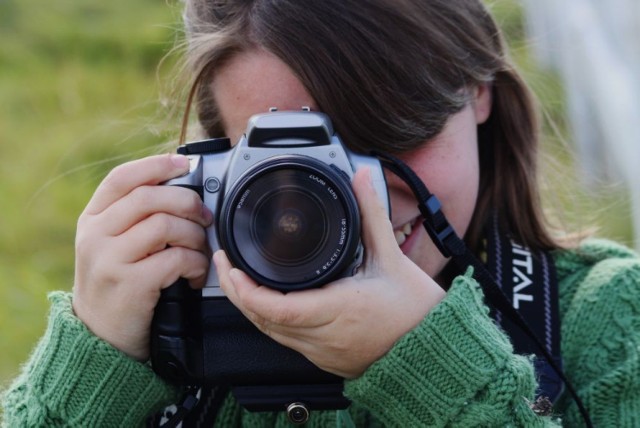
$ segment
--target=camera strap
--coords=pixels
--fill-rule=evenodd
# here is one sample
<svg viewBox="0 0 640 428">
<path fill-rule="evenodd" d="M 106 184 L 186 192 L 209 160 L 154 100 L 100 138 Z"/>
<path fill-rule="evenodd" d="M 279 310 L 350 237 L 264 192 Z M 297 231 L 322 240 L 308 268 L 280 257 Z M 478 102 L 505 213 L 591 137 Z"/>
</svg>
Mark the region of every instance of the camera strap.
<svg viewBox="0 0 640 428">
<path fill-rule="evenodd" d="M 218 412 L 228 392 L 228 388 L 220 386 L 210 387 L 205 387 L 189 386 L 185 390 L 180 401 L 177 404 L 166 407 L 161 411 L 150 416 L 146 421 L 146 428 L 177 428 L 181 427 L 206 428 L 213 427 Z"/>
<path fill-rule="evenodd" d="M 560 345 L 560 325 L 558 293 L 558 285 L 553 258 L 545 251 L 533 251 L 526 247 L 517 243 L 507 234 L 501 232 L 498 223 L 498 216 L 494 214 L 485 235 L 486 265 L 497 285 L 509 299 L 512 305 L 527 322 L 536 337 L 541 338 L 546 349 L 555 361 L 558 367 L 562 368 L 562 361 Z M 534 364 L 539 381 L 538 397 L 545 397 L 552 402 L 556 401 L 564 389 L 563 382 L 546 360 L 530 337 L 522 332 L 516 323 L 493 307 L 492 315 L 496 322 L 509 336 L 516 353 L 526 355 L 535 354 Z"/>
<path fill-rule="evenodd" d="M 562 370 L 559 349 L 559 334 L 538 336 L 520 312 L 521 303 L 530 298 L 520 296 L 512 301 L 494 278 L 489 270 L 468 248 L 464 242 L 456 233 L 442 211 L 440 202 L 413 171 L 403 162 L 392 155 L 374 152 L 373 156 L 377 157 L 385 167 L 402 179 L 411 189 L 418 201 L 418 207 L 424 219 L 423 225 L 434 243 L 444 257 L 450 258 L 459 272 L 465 272 L 469 267 L 473 267 L 473 275 L 483 290 L 486 299 L 500 319 L 500 323 L 506 327 L 511 337 L 520 337 L 517 341 L 520 352 L 532 352 L 544 358 L 547 368 L 541 367 L 540 375 L 552 380 L 549 392 L 559 394 L 554 377 L 559 378 L 563 382 L 576 404 L 587 426 L 592 426 L 588 412 L 574 388 Z M 506 242 L 501 237 L 490 242 L 493 246 L 488 253 L 510 248 L 513 256 L 507 263 L 503 257 L 493 259 L 495 276 L 500 275 L 503 286 L 507 287 L 505 278 L 513 278 L 512 293 L 516 290 L 522 295 L 531 278 L 527 280 L 515 273 L 514 266 L 520 270 L 528 261 L 514 257 L 530 254 L 533 263 L 533 254 L 522 247 L 516 247 L 511 239 Z M 537 275 L 544 279 L 546 275 L 550 286 L 553 264 L 551 258 L 546 255 L 537 254 L 536 258 L 541 261 Z M 559 324 L 556 307 L 555 324 Z M 545 301 L 545 292 L 543 288 L 541 299 Z M 540 319 L 540 314 L 536 314 L 533 320 Z M 512 334 L 519 329 L 522 334 Z M 546 298 L 552 299 L 550 291 Z M 551 340 L 550 347 L 545 345 Z M 545 337 L 545 342 L 539 337 Z M 532 312 L 539 310 L 534 308 Z"/>
</svg>

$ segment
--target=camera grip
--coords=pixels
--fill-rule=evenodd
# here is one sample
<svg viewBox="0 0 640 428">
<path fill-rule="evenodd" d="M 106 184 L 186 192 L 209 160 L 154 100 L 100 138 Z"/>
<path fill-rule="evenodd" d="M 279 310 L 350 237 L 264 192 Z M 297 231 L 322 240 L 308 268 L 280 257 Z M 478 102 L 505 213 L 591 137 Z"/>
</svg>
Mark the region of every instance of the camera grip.
<svg viewBox="0 0 640 428">
<path fill-rule="evenodd" d="M 203 336 L 204 369 L 208 381 L 238 386 L 247 385 L 299 384 L 304 383 L 316 384 L 321 383 L 342 383 L 342 378 L 324 371 L 317 367 L 301 354 L 278 343 L 260 331 L 226 298 L 206 299 L 202 303 L 202 321 L 203 331 L 209 332 Z"/>
<path fill-rule="evenodd" d="M 195 352 L 198 348 L 197 343 L 201 341 L 201 325 L 199 321 L 199 314 L 198 295 L 189 285 L 187 279 L 180 278 L 169 287 L 161 291 L 161 295 L 154 312 L 151 330 L 151 360 L 153 368 L 160 376 L 174 383 L 183 384 L 189 381 L 201 379 L 203 375 L 202 366 L 202 352 Z"/>
<path fill-rule="evenodd" d="M 286 404 L 295 403 L 303 403 L 312 410 L 345 409 L 351 403 L 343 395 L 343 379 L 318 368 L 301 354 L 278 343 L 260 331 L 225 297 L 202 301 L 202 323 L 205 334 L 203 338 L 203 362 L 206 381 L 216 385 L 221 384 L 230 386 L 237 401 L 249 411 L 277 411 L 286 409 Z"/>
</svg>

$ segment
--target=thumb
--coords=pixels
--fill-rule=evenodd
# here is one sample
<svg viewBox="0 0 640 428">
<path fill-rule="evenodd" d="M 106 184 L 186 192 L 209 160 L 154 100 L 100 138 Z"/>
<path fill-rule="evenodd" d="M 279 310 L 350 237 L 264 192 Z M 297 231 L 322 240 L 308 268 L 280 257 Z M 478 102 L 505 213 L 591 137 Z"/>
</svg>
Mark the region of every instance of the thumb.
<svg viewBox="0 0 640 428">
<path fill-rule="evenodd" d="M 365 168 L 362 170 L 358 170 L 353 179 L 353 187 L 360 211 L 362 226 L 362 237 L 365 250 L 365 254 L 367 262 L 375 260 L 379 263 L 390 261 L 402 254 L 398 246 L 393 232 L 393 228 L 385 204 L 388 204 L 387 195 L 379 195 L 376 191 L 373 185 L 371 172 L 369 168 Z"/>
</svg>

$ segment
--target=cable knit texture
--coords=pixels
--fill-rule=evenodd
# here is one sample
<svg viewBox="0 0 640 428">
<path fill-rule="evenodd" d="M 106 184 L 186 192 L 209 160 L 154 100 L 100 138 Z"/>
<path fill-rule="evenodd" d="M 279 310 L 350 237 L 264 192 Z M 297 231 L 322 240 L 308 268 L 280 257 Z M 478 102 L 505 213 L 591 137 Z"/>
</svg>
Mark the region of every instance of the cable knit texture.
<svg viewBox="0 0 640 428">
<path fill-rule="evenodd" d="M 457 426 L 461 427 L 480 426 L 583 426 L 582 420 L 571 398 L 564 395 L 555 408 L 555 417 L 539 417 L 529 407 L 537 384 L 529 357 L 513 355 L 511 343 L 489 317 L 480 288 L 469 272 L 456 278 L 446 297 L 417 327 L 400 339 L 392 349 L 357 379 L 345 382 L 345 394 L 354 402 L 349 410 L 355 426 L 380 427 Z M 562 350 L 566 372 L 588 408 L 595 427 L 640 427 L 640 260 L 632 251 L 607 241 L 589 240 L 576 250 L 555 252 L 559 280 L 562 329 Z M 146 365 L 133 361 L 92 335 L 73 314 L 68 294 L 52 293 L 52 308 L 47 331 L 20 375 L 3 395 L 5 426 L 138 426 L 144 423 L 145 416 L 176 398 L 177 391 L 159 380 Z M 221 407 L 215 426 L 290 427 L 283 413 L 250 413 L 240 409 L 230 395 Z M 315 412 L 307 425 L 312 427 L 338 426 L 344 419 L 333 412 Z"/>
<path fill-rule="evenodd" d="M 14 427 L 44 427 L 65 426 L 108 427 L 135 426 L 132 421 L 140 422 L 153 410 L 163 403 L 176 399 L 175 391 L 158 378 L 149 367 L 131 359 L 105 342 L 93 335 L 73 313 L 70 294 L 56 292 L 49 295 L 52 306 L 47 330 L 21 374 L 3 398 L 4 416 L 3 426 Z"/>
</svg>

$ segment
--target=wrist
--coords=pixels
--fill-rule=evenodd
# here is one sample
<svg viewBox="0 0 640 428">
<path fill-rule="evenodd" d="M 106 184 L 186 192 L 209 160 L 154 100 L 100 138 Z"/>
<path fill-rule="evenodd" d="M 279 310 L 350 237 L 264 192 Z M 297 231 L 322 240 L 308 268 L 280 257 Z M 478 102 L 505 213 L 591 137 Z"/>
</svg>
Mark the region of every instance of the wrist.
<svg viewBox="0 0 640 428">
<path fill-rule="evenodd" d="M 149 367 L 132 359 L 91 333 L 86 327 L 73 313 L 70 294 L 57 292 L 50 295 L 52 306 L 47 330 L 28 366 L 29 379 L 33 379 L 34 395 L 46 402 L 48 407 L 60 409 L 65 413 L 68 420 L 75 420 L 78 424 L 89 423 L 96 426 L 115 418 L 128 421 L 125 425 L 139 424 L 146 416 L 160 404 L 174 399 L 175 391 L 156 376 Z M 99 409 L 101 412 L 88 412 L 88 409 Z M 94 420 L 103 417 L 102 421 Z"/>
<path fill-rule="evenodd" d="M 438 425 L 448 420 L 467 403 L 473 401 L 476 394 L 487 385 L 488 380 L 499 376 L 513 351 L 508 340 L 496 327 L 488 316 L 488 310 L 482 301 L 482 294 L 474 280 L 468 277 L 458 277 L 443 301 L 431 310 L 421 323 L 398 341 L 386 355 L 374 364 L 359 378 L 346 383 L 345 392 L 350 399 L 370 409 L 382 419 L 392 423 L 397 415 L 413 415 L 424 423 Z M 425 399 L 429 402 L 429 410 L 424 407 Z M 422 416 L 417 411 L 425 411 Z"/>
</svg>

